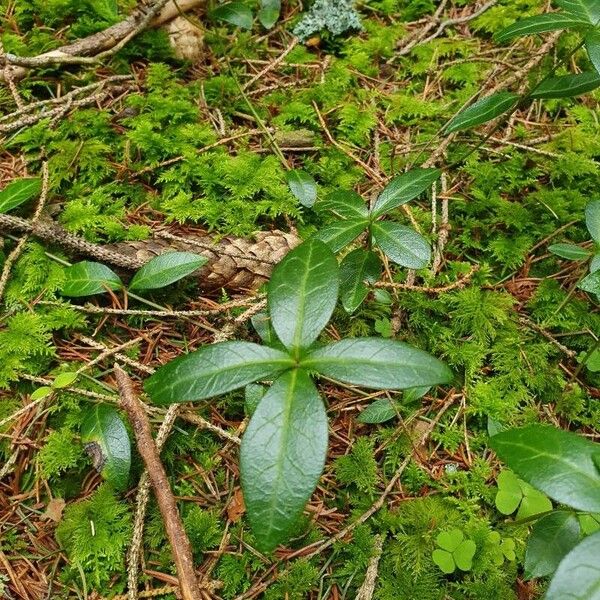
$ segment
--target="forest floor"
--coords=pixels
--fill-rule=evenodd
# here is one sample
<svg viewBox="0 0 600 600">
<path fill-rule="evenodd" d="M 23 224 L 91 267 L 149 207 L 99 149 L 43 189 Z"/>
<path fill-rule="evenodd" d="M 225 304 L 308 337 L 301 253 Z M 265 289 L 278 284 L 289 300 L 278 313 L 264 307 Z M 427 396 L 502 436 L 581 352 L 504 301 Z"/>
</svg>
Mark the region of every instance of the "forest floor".
<svg viewBox="0 0 600 600">
<path fill-rule="evenodd" d="M 496 478 L 502 467 L 487 444 L 489 429 L 543 421 L 597 438 L 600 412 L 600 352 L 593 352 L 600 329 L 600 313 L 590 297 L 576 288 L 585 264 L 551 255 L 547 246 L 563 241 L 590 248 L 583 208 L 598 192 L 600 128 L 597 91 L 574 99 L 535 101 L 502 122 L 450 136 L 442 135 L 443 124 L 475 97 L 503 89 L 518 90 L 541 77 L 578 44 L 575 36 L 548 34 L 499 45 L 491 36 L 518 18 L 543 11 L 547 3 L 537 0 L 498 0 L 487 5 L 461 0 L 374 0 L 358 4 L 363 29 L 336 36 L 324 33 L 300 43 L 290 32 L 301 11 L 297 2 L 284 3 L 280 20 L 268 31 L 257 22 L 248 31 L 214 18 L 203 6 L 186 14 L 199 55 L 189 62 L 175 58 L 165 28 L 146 30 L 97 64 L 39 65 L 0 88 L 0 188 L 21 177 L 45 177 L 44 206 L 31 202 L 10 213 L 25 219 L 51 219 L 80 238 L 96 244 L 139 243 L 160 231 L 188 238 L 206 230 L 221 239 L 280 229 L 306 239 L 328 221 L 317 205 L 335 189 L 353 189 L 370 202 L 393 175 L 423 163 L 444 169 L 435 189 L 396 213 L 399 220 L 417 228 L 433 245 L 432 266 L 412 273 L 387 263 L 384 277 L 352 316 L 338 308 L 323 336 L 328 340 L 367 334 L 406 341 L 444 360 L 456 375 L 454 383 L 417 399 L 320 381 L 330 423 L 330 443 L 325 472 L 291 541 L 268 556 L 256 550 L 245 519 L 239 479 L 238 442 L 246 421 L 243 391 L 184 407 L 167 429 L 162 457 L 189 537 L 206 598 L 287 600 L 443 600 L 528 600 L 543 596 L 545 580 L 524 580 L 523 561 L 530 526 L 498 512 Z M 96 471 L 81 439 L 80 423 L 93 404 L 117 401 L 114 361 L 125 367 L 137 384 L 173 357 L 225 337 L 257 341 L 250 317 L 262 308 L 260 290 L 205 290 L 194 277 L 140 298 L 120 291 L 78 299 L 60 296 L 66 264 L 88 257 L 56 243 L 0 226 L 3 265 L 0 283 L 0 597 L 10 599 L 125 598 L 133 530 L 142 535 L 139 597 L 175 598 L 177 580 L 160 513 L 151 496 L 142 530 L 135 526 L 142 461 L 134 454 L 127 491 L 115 491 Z M 128 0 L 1 0 L 3 51 L 30 57 L 92 34 L 126 17 L 136 4 Z M 478 547 L 470 569 L 445 575 L 432 559 L 438 533 L 457 528 Z M 291 168 L 304 169 L 319 183 L 315 209 L 303 207 L 289 190 L 284 173 Z M 44 397 L 31 396 L 61 373 L 75 373 L 78 379 Z M 586 54 L 576 50 L 563 72 L 586 64 Z M 150 422 L 158 432 L 166 410 L 152 409 Z"/>
</svg>

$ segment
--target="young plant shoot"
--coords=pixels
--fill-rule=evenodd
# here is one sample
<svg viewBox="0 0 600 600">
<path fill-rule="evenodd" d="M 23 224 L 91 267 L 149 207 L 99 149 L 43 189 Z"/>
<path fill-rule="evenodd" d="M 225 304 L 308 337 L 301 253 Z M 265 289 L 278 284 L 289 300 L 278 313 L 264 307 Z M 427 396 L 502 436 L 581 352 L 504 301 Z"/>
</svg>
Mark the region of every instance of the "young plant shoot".
<svg viewBox="0 0 600 600">
<path fill-rule="evenodd" d="M 450 370 L 441 362 L 425 352 L 398 341 L 375 338 L 346 339 L 329 344 L 321 344 L 316 341 L 331 317 L 338 299 L 339 283 L 338 265 L 331 248 L 318 239 L 311 239 L 290 252 L 274 271 L 267 290 L 270 321 L 277 338 L 269 346 L 243 341 L 232 341 L 206 346 L 166 364 L 146 381 L 145 389 L 153 402 L 160 405 L 206 399 L 263 380 L 274 381 L 267 393 L 260 399 L 243 438 L 241 448 L 241 480 L 250 523 L 259 548 L 268 552 L 286 540 L 315 488 L 323 469 L 327 450 L 328 429 L 325 404 L 312 380 L 319 375 L 345 383 L 375 389 L 397 390 L 448 383 L 452 377 Z"/>
</svg>

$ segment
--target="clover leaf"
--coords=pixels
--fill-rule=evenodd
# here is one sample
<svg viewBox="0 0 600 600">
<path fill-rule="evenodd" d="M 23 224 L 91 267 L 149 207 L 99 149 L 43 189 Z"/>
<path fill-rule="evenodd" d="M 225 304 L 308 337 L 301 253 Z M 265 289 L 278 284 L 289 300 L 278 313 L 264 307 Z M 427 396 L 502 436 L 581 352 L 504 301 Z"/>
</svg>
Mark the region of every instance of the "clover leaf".
<svg viewBox="0 0 600 600">
<path fill-rule="evenodd" d="M 459 529 L 452 529 L 451 531 L 441 532 L 436 538 L 436 543 L 438 547 L 432 553 L 433 562 L 446 574 L 452 574 L 457 568 L 463 571 L 469 571 L 472 567 L 472 560 L 476 551 L 476 543 L 469 539 L 465 539 L 463 532 Z"/>
<path fill-rule="evenodd" d="M 552 504 L 548 497 L 520 479 L 511 471 L 505 470 L 500 473 L 497 479 L 498 491 L 496 495 L 495 502 L 496 507 L 503 515 L 511 515 L 517 510 L 516 519 L 521 520 L 542 513 L 552 510 Z"/>
</svg>

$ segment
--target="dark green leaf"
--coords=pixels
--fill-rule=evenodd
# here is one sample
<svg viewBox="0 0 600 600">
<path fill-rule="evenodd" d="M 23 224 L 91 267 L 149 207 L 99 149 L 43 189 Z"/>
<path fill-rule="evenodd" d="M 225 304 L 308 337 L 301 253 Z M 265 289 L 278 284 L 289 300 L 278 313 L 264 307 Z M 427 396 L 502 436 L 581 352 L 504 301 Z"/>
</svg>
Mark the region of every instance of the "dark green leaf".
<svg viewBox="0 0 600 600">
<path fill-rule="evenodd" d="M 328 246 L 322 242 L 314 238 L 305 242 L 293 250 L 275 267 L 268 285 L 268 302 L 272 325 L 282 343 L 289 349 L 297 349 L 307 347 L 314 342 L 331 317 L 337 301 L 339 282 L 338 266 L 334 255 Z"/>
<path fill-rule="evenodd" d="M 126 428 L 119 414 L 114 407 L 104 404 L 96 404 L 89 407 L 85 412 L 81 426 L 81 439 L 88 453 L 92 458 L 94 466 L 104 479 L 111 483 L 116 489 L 123 489 L 127 486 L 131 461 L 131 452 L 129 436 Z"/>
<path fill-rule="evenodd" d="M 456 131 L 467 129 L 483 124 L 507 112 L 515 106 L 519 99 L 519 95 L 509 92 L 501 92 L 479 99 L 475 103 L 461 111 L 450 121 L 445 130 L 446 134 L 452 133 Z"/>
<path fill-rule="evenodd" d="M 266 312 L 261 312 L 251 317 L 251 322 L 256 332 L 264 343 L 271 346 L 278 341 L 274 330 L 271 324 L 270 318 Z"/>
<path fill-rule="evenodd" d="M 219 6 L 213 10 L 212 15 L 214 19 L 222 20 L 239 27 L 243 29 L 251 29 L 253 22 L 252 10 L 242 2 L 234 1 Z"/>
<path fill-rule="evenodd" d="M 553 427 L 541 425 L 532 425 L 527 427 L 503 431 L 490 438 L 490 444 L 504 462 L 524 480 L 556 501 L 577 509 L 585 511 L 600 512 L 600 475 L 597 471 L 593 462 L 592 455 L 598 451 L 598 446 L 582 437 Z"/>
<path fill-rule="evenodd" d="M 600 0 L 555 0 L 556 5 L 571 15 L 586 21 L 591 24 L 596 25 L 600 24 Z"/>
<path fill-rule="evenodd" d="M 259 22 L 267 29 L 271 29 L 278 19 L 281 8 L 281 0 L 261 0 L 261 6 L 258 13 Z"/>
<path fill-rule="evenodd" d="M 353 191 L 347 190 L 336 190 L 327 196 L 325 200 L 319 202 L 318 207 L 323 210 L 327 210 L 341 218 L 366 218 L 368 215 L 368 209 L 360 195 Z"/>
<path fill-rule="evenodd" d="M 374 283 L 379 277 L 382 266 L 378 256 L 373 252 L 358 248 L 344 257 L 340 266 L 340 299 L 345 310 L 349 313 L 354 312 L 367 296 L 368 292 L 365 282 Z"/>
<path fill-rule="evenodd" d="M 587 537 L 574 548 L 561 562 L 553 577 L 544 600 L 600 600 L 600 566 L 597 561 L 600 554 L 600 532 Z"/>
<path fill-rule="evenodd" d="M 495 35 L 495 40 L 501 43 L 512 39 L 519 36 L 561 30 L 576 27 L 584 27 L 589 25 L 589 22 L 582 18 L 567 14 L 559 13 L 547 13 L 522 19 L 510 26 L 502 30 Z"/>
<path fill-rule="evenodd" d="M 5 213 L 15 208 L 40 194 L 41 190 L 41 180 L 38 178 L 24 178 L 12 182 L 0 191 L 0 213 Z"/>
<path fill-rule="evenodd" d="M 394 178 L 384 189 L 379 196 L 373 207 L 371 212 L 374 218 L 376 218 L 412 200 L 431 187 L 431 186 L 440 176 L 441 170 L 433 168 L 415 168 Z"/>
<path fill-rule="evenodd" d="M 287 354 L 275 349 L 248 342 L 232 341 L 206 346 L 188 354 L 179 357 L 158 369 L 145 383 L 145 389 L 151 400 L 157 404 L 167 404 L 205 399 L 242 387 L 257 380 L 274 378 L 295 363 Z"/>
<path fill-rule="evenodd" d="M 258 405 L 267 391 L 267 389 L 264 385 L 252 383 L 245 386 L 244 393 L 245 397 L 244 402 L 245 411 L 248 416 L 252 416 L 254 413 Z"/>
<path fill-rule="evenodd" d="M 72 297 L 81 297 L 105 292 L 108 290 L 117 290 L 122 287 L 122 283 L 118 275 L 109 268 L 101 263 L 84 261 L 75 264 L 65 269 L 65 279 L 61 291 L 61 295 Z"/>
<path fill-rule="evenodd" d="M 570 260 L 582 260 L 589 257 L 589 252 L 577 245 L 565 243 L 558 243 L 548 247 L 548 250 L 552 253 L 562 258 Z"/>
<path fill-rule="evenodd" d="M 590 273 L 592 274 L 600 270 L 600 253 L 594 255 L 591 261 L 590 266 Z"/>
<path fill-rule="evenodd" d="M 315 234 L 314 238 L 326 243 L 331 248 L 333 252 L 337 252 L 348 245 L 366 229 L 368 222 L 366 218 L 352 218 L 350 219 L 337 221 L 327 226 Z"/>
<path fill-rule="evenodd" d="M 295 169 L 287 172 L 286 177 L 289 188 L 292 193 L 302 205 L 309 208 L 313 206 L 316 200 L 317 194 L 317 185 L 313 177 L 305 171 Z"/>
<path fill-rule="evenodd" d="M 273 550 L 279 543 L 284 542 L 314 490 L 324 467 L 327 447 L 328 428 L 327 419 L 323 404 L 312 381 L 304 371 L 296 369 L 287 372 L 277 379 L 259 404 L 243 437 L 240 454 L 242 487 L 249 520 L 260 549 L 267 551 Z"/>
<path fill-rule="evenodd" d="M 426 267 L 430 260 L 431 256 L 431 250 L 427 241 L 418 233 L 411 228 L 388 221 L 374 223 L 372 226 L 373 235 L 375 243 L 379 246 L 389 259 L 402 266 L 413 269 L 418 269 Z"/>
<path fill-rule="evenodd" d="M 313 351 L 302 361 L 302 365 L 307 369 L 316 371 L 324 376 L 347 383 L 378 389 L 403 389 L 451 382 L 452 374 L 445 364 L 423 351 L 397 341 L 374 338 L 357 338 L 343 340 Z"/>
<path fill-rule="evenodd" d="M 577 96 L 593 90 L 600 86 L 600 74 L 595 72 L 583 72 L 578 74 L 568 75 L 550 78 L 543 81 L 531 92 L 531 98 L 538 99 L 544 99 L 563 98 Z"/>
<path fill-rule="evenodd" d="M 130 283 L 129 290 L 144 290 L 155 289 L 165 287 L 189 275 L 208 262 L 207 258 L 197 254 L 186 252 L 167 252 L 152 259 L 139 269 Z"/>
<path fill-rule="evenodd" d="M 530 579 L 548 576 L 554 572 L 565 555 L 576 546 L 580 538 L 580 526 L 577 518 L 573 513 L 565 511 L 556 511 L 539 519 L 534 526 L 530 537 L 528 541 L 525 559 L 525 579 Z"/>
<path fill-rule="evenodd" d="M 586 223 L 587 228 L 594 241 L 600 244 L 600 200 L 596 200 L 587 204 L 585 211 Z"/>
<path fill-rule="evenodd" d="M 600 270 L 596 270 L 581 280 L 578 286 L 582 290 L 596 295 L 600 297 Z"/>
<path fill-rule="evenodd" d="M 585 38 L 585 45 L 589 58 L 597 73 L 600 73 L 600 32 L 596 30 L 587 34 Z"/>
<path fill-rule="evenodd" d="M 360 414 L 357 418 L 357 422 L 368 424 L 376 424 L 385 422 L 397 416 L 398 412 L 391 400 L 387 398 L 382 398 L 373 402 L 364 410 Z"/>
</svg>

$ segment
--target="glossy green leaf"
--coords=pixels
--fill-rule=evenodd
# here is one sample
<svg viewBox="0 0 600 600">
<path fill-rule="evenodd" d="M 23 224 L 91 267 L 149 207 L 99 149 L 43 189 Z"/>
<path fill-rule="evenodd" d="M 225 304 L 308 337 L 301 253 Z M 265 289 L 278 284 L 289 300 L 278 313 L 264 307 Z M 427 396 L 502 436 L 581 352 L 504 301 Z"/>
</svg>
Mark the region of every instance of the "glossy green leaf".
<svg viewBox="0 0 600 600">
<path fill-rule="evenodd" d="M 448 124 L 445 130 L 446 134 L 452 133 L 456 131 L 468 129 L 482 124 L 488 122 L 512 109 L 517 103 L 519 99 L 519 95 L 508 92 L 499 92 L 497 93 L 480 99 L 470 106 L 458 113 Z"/>
<path fill-rule="evenodd" d="M 81 297 L 105 292 L 108 290 L 117 290 L 122 287 L 122 283 L 118 275 L 108 267 L 100 263 L 84 261 L 75 264 L 65 269 L 65 279 L 61 291 L 61 295 L 72 297 Z"/>
<path fill-rule="evenodd" d="M 555 4 L 566 12 L 591 24 L 596 25 L 600 24 L 600 0 L 554 0 Z"/>
<path fill-rule="evenodd" d="M 580 527 L 577 517 L 573 513 L 565 511 L 556 511 L 541 518 L 535 523 L 528 541 L 524 564 L 526 580 L 547 576 L 554 572 L 565 555 L 576 546 L 580 538 Z"/>
<path fill-rule="evenodd" d="M 206 257 L 194 253 L 186 252 L 168 252 L 155 257 L 141 267 L 134 276 L 129 285 L 129 290 L 147 290 L 165 287 L 183 278 L 192 273 L 208 262 Z"/>
<path fill-rule="evenodd" d="M 495 40 L 500 43 L 508 41 L 516 37 L 527 35 L 580 27 L 585 27 L 590 24 L 585 19 L 570 14 L 558 13 L 546 13 L 525 18 L 518 21 L 502 30 L 495 35 Z"/>
<path fill-rule="evenodd" d="M 77 380 L 78 374 L 75 372 L 66 372 L 64 373 L 58 374 L 52 383 L 52 387 L 55 389 L 61 389 L 69 386 Z"/>
<path fill-rule="evenodd" d="M 585 40 L 585 47 L 589 58 L 597 73 L 600 73 L 600 31 L 594 30 L 586 35 Z"/>
<path fill-rule="evenodd" d="M 581 290 L 594 294 L 600 298 L 600 270 L 596 270 L 581 280 L 578 286 Z"/>
<path fill-rule="evenodd" d="M 600 244 L 600 200 L 596 200 L 586 204 L 585 215 L 587 228 L 594 241 Z"/>
<path fill-rule="evenodd" d="M 244 390 L 244 405 L 246 413 L 249 417 L 253 415 L 258 405 L 266 393 L 268 389 L 263 385 L 253 383 L 247 385 Z"/>
<path fill-rule="evenodd" d="M 222 20 L 243 29 L 252 29 L 253 17 L 252 12 L 248 6 L 241 2 L 235 1 L 220 5 L 212 11 L 212 17 L 218 20 Z"/>
<path fill-rule="evenodd" d="M 286 539 L 315 488 L 324 466 L 327 448 L 328 424 L 323 403 L 313 383 L 304 371 L 295 369 L 287 372 L 275 381 L 258 406 L 243 437 L 240 454 L 242 487 L 250 524 L 260 549 L 269 552 Z"/>
<path fill-rule="evenodd" d="M 258 14 L 258 18 L 262 25 L 267 29 L 272 28 L 279 18 L 281 7 L 281 0 L 261 0 L 260 7 Z"/>
<path fill-rule="evenodd" d="M 41 180 L 38 178 L 24 178 L 13 181 L 0 191 L 0 213 L 5 213 L 38 196 L 41 191 Z"/>
<path fill-rule="evenodd" d="M 378 256 L 373 252 L 358 248 L 345 256 L 340 265 L 340 299 L 345 310 L 349 313 L 354 312 L 364 300 L 369 291 L 365 283 L 373 283 L 377 281 L 381 273 L 382 264 Z"/>
<path fill-rule="evenodd" d="M 302 360 L 302 366 L 309 370 L 313 370 L 327 377 L 346 383 L 378 389 L 402 389 L 448 383 L 452 380 L 452 373 L 444 363 L 425 352 L 398 341 L 375 338 L 357 338 L 343 340 L 315 350 Z"/>
<path fill-rule="evenodd" d="M 431 258 L 431 249 L 426 239 L 411 228 L 400 225 L 394 222 L 385 221 L 372 224 L 372 230 L 375 243 L 379 246 L 389 259 L 398 264 L 407 268 L 418 269 L 426 267 Z"/>
<path fill-rule="evenodd" d="M 352 218 L 350 219 L 337 221 L 327 226 L 315 234 L 314 238 L 320 240 L 328 245 L 334 253 L 347 246 L 363 232 L 368 227 L 368 220 L 365 218 Z"/>
<path fill-rule="evenodd" d="M 334 254 L 326 244 L 313 238 L 294 249 L 275 267 L 268 285 L 268 302 L 272 325 L 278 337 L 287 349 L 296 349 L 308 347 L 314 342 L 329 320 L 337 302 L 339 282 L 338 266 Z"/>
<path fill-rule="evenodd" d="M 377 199 L 371 211 L 374 219 L 412 200 L 431 187 L 431 186 L 440 176 L 441 170 L 433 168 L 415 168 L 396 177 L 385 187 Z"/>
<path fill-rule="evenodd" d="M 598 450 L 599 446 L 577 435 L 553 427 L 541 425 L 532 425 L 524 428 L 506 430 L 490 438 L 490 444 L 502 460 L 521 478 L 556 501 L 583 511 L 600 512 L 600 475 L 595 467 L 592 456 Z"/>
<path fill-rule="evenodd" d="M 276 334 L 271 324 L 271 320 L 269 316 L 266 312 L 261 312 L 251 316 L 251 323 L 256 332 L 264 343 L 271 346 L 277 342 Z"/>
<path fill-rule="evenodd" d="M 366 218 L 368 215 L 368 209 L 362 197 L 355 192 L 350 190 L 336 190 L 328 195 L 325 200 L 319 202 L 318 207 L 322 210 L 327 210 L 340 218 L 346 219 L 359 218 Z"/>
<path fill-rule="evenodd" d="M 531 92 L 530 97 L 534 99 L 551 99 L 572 97 L 586 93 L 595 89 L 600 86 L 600 74 L 595 72 L 582 72 L 582 73 L 549 78 L 543 81 Z"/>
<path fill-rule="evenodd" d="M 381 398 L 373 402 L 363 410 L 357 418 L 357 422 L 368 424 L 376 424 L 385 422 L 399 415 L 398 412 L 391 400 L 387 398 Z"/>
<path fill-rule="evenodd" d="M 96 404 L 91 406 L 86 410 L 81 425 L 81 439 L 88 453 L 92 458 L 96 470 L 101 473 L 102 477 L 118 489 L 126 488 L 128 481 L 131 462 L 131 447 L 128 432 L 118 412 L 114 407 L 104 404 Z"/>
<path fill-rule="evenodd" d="M 563 258 L 570 260 L 582 260 L 589 257 L 590 253 L 577 245 L 565 243 L 557 243 L 559 244 L 554 244 L 548 247 L 548 249 L 551 253 Z"/>
<path fill-rule="evenodd" d="M 544 598 L 548 600 L 600 600 L 600 566 L 598 560 L 600 553 L 600 531 L 586 538 L 575 547 L 561 562 L 557 569 Z"/>
<path fill-rule="evenodd" d="M 205 346 L 191 353 L 181 356 L 161 367 L 145 382 L 145 389 L 151 400 L 157 404 L 167 404 L 205 399 L 242 387 L 257 380 L 274 378 L 294 364 L 292 359 L 285 353 L 275 349 L 248 342 L 233 341 Z"/>
<path fill-rule="evenodd" d="M 590 273 L 592 274 L 600 270 L 600 253 L 593 255 L 591 262 L 590 263 Z"/>
<path fill-rule="evenodd" d="M 317 195 L 317 185 L 313 177 L 308 172 L 296 169 L 287 172 L 286 176 L 287 182 L 291 192 L 304 207 L 312 207 L 316 201 Z"/>
</svg>

